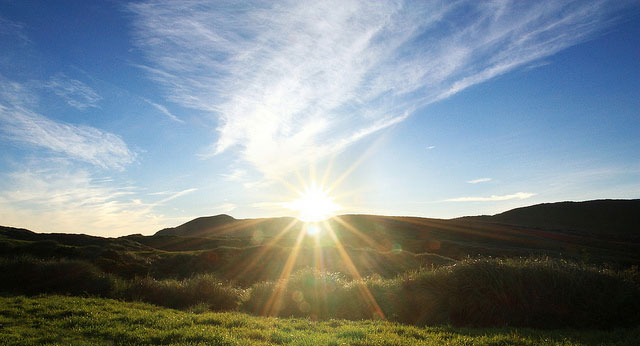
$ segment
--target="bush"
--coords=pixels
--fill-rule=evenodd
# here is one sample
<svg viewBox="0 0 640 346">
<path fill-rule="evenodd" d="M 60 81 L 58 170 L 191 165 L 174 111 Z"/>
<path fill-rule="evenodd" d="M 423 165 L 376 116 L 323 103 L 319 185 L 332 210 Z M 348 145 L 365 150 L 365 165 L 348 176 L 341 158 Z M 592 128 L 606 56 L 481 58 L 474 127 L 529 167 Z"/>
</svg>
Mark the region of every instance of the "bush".
<svg viewBox="0 0 640 346">
<path fill-rule="evenodd" d="M 211 275 L 199 275 L 189 279 L 179 280 L 170 279 L 160 280 L 148 277 L 138 278 L 128 281 L 122 281 L 115 294 L 117 297 L 130 300 L 138 300 L 173 308 L 187 308 L 196 305 L 206 304 L 210 310 L 235 310 L 244 296 L 244 291 L 221 282 Z"/>
<path fill-rule="evenodd" d="M 639 322 L 640 293 L 634 285 L 615 273 L 582 266 L 564 261 L 527 259 L 517 260 L 480 259 L 463 261 L 455 265 L 431 271 L 416 272 L 404 275 L 400 281 L 396 296 L 406 298 L 398 318 L 402 322 L 421 325 L 428 324 L 444 324 L 482 326 L 577 327 L 608 327 L 616 325 L 633 324 Z"/>
<path fill-rule="evenodd" d="M 29 257 L 18 257 L 10 259 L 4 258 L 0 259 L 0 290 L 9 293 L 27 294 L 29 295 L 45 293 L 51 293 L 77 295 L 88 295 L 109 296 L 115 284 L 115 278 L 102 272 L 90 263 L 84 261 L 63 259 L 57 260 L 42 260 Z"/>
<path fill-rule="evenodd" d="M 557 328 L 562 327 L 595 328 L 636 325 L 640 322 L 640 272 L 637 267 L 618 272 L 559 260 L 537 259 L 500 260 L 496 259 L 468 259 L 452 265 L 409 272 L 392 279 L 374 276 L 352 281 L 341 274 L 322 272 L 308 268 L 297 271 L 285 281 L 256 283 L 247 290 L 234 287 L 210 275 L 199 275 L 183 280 L 171 279 L 160 280 L 150 277 L 138 277 L 128 280 L 104 273 L 90 263 L 76 260 L 42 260 L 29 257 L 0 258 L 0 292 L 29 295 L 47 293 L 78 295 L 92 295 L 142 301 L 173 308 L 190 308 L 195 311 L 212 310 L 241 310 L 253 313 L 287 317 L 291 316 L 318 319 L 342 318 L 354 320 L 376 318 L 379 310 L 389 320 L 418 325 L 452 324 L 458 326 L 511 326 Z"/>
<path fill-rule="evenodd" d="M 373 277 L 356 281 L 347 281 L 334 274 L 320 273 L 309 269 L 297 272 L 286 281 L 255 284 L 251 289 L 249 297 L 242 306 L 243 310 L 258 314 L 319 318 L 369 319 L 376 316 L 369 295 L 373 298 L 387 319 L 418 325 L 451 324 L 459 326 L 504 326 L 601 328 L 637 324 L 640 320 L 640 292 L 632 280 L 624 279 L 634 275 L 591 268 L 563 261 L 530 259 L 512 260 L 483 259 L 469 260 L 435 269 L 410 272 L 390 280 Z"/>
<path fill-rule="evenodd" d="M 338 318 L 338 298 L 344 296 L 335 292 L 345 287 L 345 280 L 343 276 L 337 273 L 331 273 L 321 272 L 310 268 L 306 268 L 298 271 L 287 280 L 276 282 L 261 282 L 252 286 L 247 300 L 243 302 L 241 309 L 256 314 L 283 316 L 310 317 L 324 319 L 334 317 Z"/>
</svg>

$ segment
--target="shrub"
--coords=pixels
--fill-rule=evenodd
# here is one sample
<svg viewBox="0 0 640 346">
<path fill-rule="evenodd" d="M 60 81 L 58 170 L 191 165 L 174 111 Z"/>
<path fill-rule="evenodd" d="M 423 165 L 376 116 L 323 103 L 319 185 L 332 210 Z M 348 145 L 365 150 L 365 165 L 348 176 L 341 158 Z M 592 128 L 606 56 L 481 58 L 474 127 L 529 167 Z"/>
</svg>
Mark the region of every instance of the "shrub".
<svg viewBox="0 0 640 346">
<path fill-rule="evenodd" d="M 59 294 L 108 296 L 114 287 L 115 279 L 111 275 L 105 274 L 91 264 L 83 261 L 62 259 L 58 260 L 42 260 L 29 257 L 18 257 L 10 259 L 4 258 L 0 259 L 0 281 L 2 285 L 0 289 L 9 293 L 28 294 L 55 293 Z"/>
<path fill-rule="evenodd" d="M 399 316 L 400 321 L 419 325 L 448 323 L 456 325 L 489 326 L 574 327 L 605 327 L 635 323 L 639 322 L 640 294 L 634 285 L 617 274 L 558 260 L 510 260 L 483 259 L 463 261 L 453 266 L 440 268 L 434 271 L 413 272 L 400 279 L 397 296 L 406 298 L 404 309 Z"/>
<path fill-rule="evenodd" d="M 319 318 L 369 319 L 376 316 L 370 297 L 372 297 L 387 319 L 418 325 L 451 324 L 459 326 L 505 326 L 598 328 L 635 324 L 640 322 L 640 293 L 633 280 L 625 279 L 635 273 L 619 273 L 587 267 L 563 261 L 543 259 L 500 260 L 496 259 L 469 259 L 456 264 L 429 270 L 425 269 L 407 273 L 390 280 L 373 277 L 355 281 L 347 281 L 338 275 L 318 272 L 308 269 L 297 272 L 287 280 L 255 284 L 251 289 L 249 297 L 242 305 L 243 310 L 258 314 Z"/>
<path fill-rule="evenodd" d="M 117 297 L 130 300 L 138 300 L 173 308 L 187 308 L 196 305 L 206 304 L 210 310 L 232 310 L 236 309 L 243 297 L 244 291 L 221 282 L 211 275 L 199 275 L 189 279 L 179 280 L 170 279 L 158 280 L 150 277 L 138 278 L 128 281 L 123 281 L 115 294 Z"/>
<path fill-rule="evenodd" d="M 255 284 L 251 287 L 248 299 L 243 302 L 241 309 L 256 314 L 263 314 L 285 316 L 310 317 L 324 319 L 334 317 L 339 317 L 340 300 L 345 294 L 337 292 L 345 289 L 345 279 L 341 274 L 321 272 L 310 268 L 304 268 L 293 274 L 289 279 L 276 282 L 263 282 Z"/>
</svg>

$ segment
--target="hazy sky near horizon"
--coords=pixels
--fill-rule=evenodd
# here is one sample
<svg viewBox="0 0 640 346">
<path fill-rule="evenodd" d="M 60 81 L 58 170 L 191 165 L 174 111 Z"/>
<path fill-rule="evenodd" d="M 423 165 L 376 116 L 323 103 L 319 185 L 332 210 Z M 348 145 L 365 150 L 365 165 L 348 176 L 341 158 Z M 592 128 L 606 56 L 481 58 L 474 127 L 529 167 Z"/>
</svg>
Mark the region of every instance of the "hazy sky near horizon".
<svg viewBox="0 0 640 346">
<path fill-rule="evenodd" d="M 636 1 L 250 1 L 239 4 L 233 1 L 5 1 L 0 1 L 0 225 L 28 228 L 40 232 L 60 232 L 115 236 L 136 233 L 150 234 L 200 216 L 226 213 L 238 218 L 296 215 L 284 207 L 311 181 L 328 189 L 342 209 L 339 213 L 367 213 L 448 218 L 466 215 L 491 214 L 535 203 L 608 198 L 640 198 L 640 2 Z"/>
</svg>

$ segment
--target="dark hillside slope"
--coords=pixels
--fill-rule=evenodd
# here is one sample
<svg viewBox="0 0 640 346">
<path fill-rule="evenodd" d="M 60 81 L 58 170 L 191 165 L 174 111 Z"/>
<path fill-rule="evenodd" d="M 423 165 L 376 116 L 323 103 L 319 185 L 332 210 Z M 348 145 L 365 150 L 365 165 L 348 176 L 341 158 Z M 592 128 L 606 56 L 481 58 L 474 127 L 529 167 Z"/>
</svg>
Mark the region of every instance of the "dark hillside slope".
<svg viewBox="0 0 640 346">
<path fill-rule="evenodd" d="M 456 259 L 472 256 L 497 256 L 504 257 L 544 255 L 598 263 L 620 264 L 626 266 L 640 263 L 640 243 L 638 239 L 640 220 L 640 200 L 600 200 L 587 202 L 568 202 L 545 204 L 517 209 L 493 216 L 467 217 L 449 220 L 412 217 L 395 217 L 371 215 L 346 215 L 338 216 L 321 223 L 323 227 L 333 230 L 342 243 L 353 248 L 367 248 L 383 252 L 403 250 L 414 253 L 432 253 Z M 189 244 L 189 249 L 203 249 L 206 243 L 222 246 L 259 246 L 269 243 L 283 247 L 293 246 L 299 234 L 304 231 L 305 224 L 292 218 L 235 219 L 227 215 L 199 218 L 177 227 L 159 231 L 154 237 L 138 238 L 138 242 L 165 250 L 174 251 Z M 304 243 L 311 245 L 317 241 L 326 246 L 335 245 L 330 236 L 324 231 L 317 240 L 305 236 Z M 176 237 L 184 237 L 182 242 Z M 210 240 L 196 241 L 205 238 Z"/>
<path fill-rule="evenodd" d="M 293 253 L 291 268 L 295 269 L 320 263 L 325 270 L 347 272 L 341 253 L 346 252 L 362 275 L 377 274 L 387 277 L 423 266 L 438 265 L 472 256 L 511 257 L 546 256 L 595 265 L 608 264 L 618 268 L 640 265 L 640 242 L 638 238 L 637 201 L 595 201 L 575 203 L 558 203 L 522 208 L 494 216 L 468 217 L 450 220 L 413 217 L 399 217 L 368 215 L 341 215 L 318 224 L 325 230 L 312 237 L 305 232 L 307 225 L 293 218 L 236 219 L 226 215 L 199 218 L 176 227 L 162 230 L 151 236 L 133 235 L 117 238 L 105 238 L 75 234 L 44 234 L 8 227 L 0 227 L 0 257 L 13 258 L 24 255 L 42 259 L 77 259 L 91 262 L 103 271 L 125 277 L 145 276 L 185 278 L 197 273 L 214 273 L 223 278 L 249 284 L 259 280 L 275 280 Z M 608 219 L 617 226 L 606 228 Z M 298 243 L 301 251 L 291 251 Z"/>
<path fill-rule="evenodd" d="M 547 203 L 514 209 L 492 216 L 469 217 L 464 219 L 492 222 L 548 230 L 553 230 L 582 235 L 621 240 L 640 240 L 640 199 L 633 200 L 596 200 L 581 202 L 569 202 Z"/>
<path fill-rule="evenodd" d="M 18 244 L 28 242 L 37 242 L 77 247 L 88 247 L 90 246 L 103 248 L 114 247 L 122 250 L 137 251 L 152 250 L 149 247 L 125 237 L 119 238 L 107 238 L 82 234 L 50 233 L 37 233 L 26 229 L 0 226 L 0 240 L 4 240 L 6 244 Z"/>
<path fill-rule="evenodd" d="M 173 228 L 167 228 L 159 231 L 154 235 L 159 236 L 177 236 L 200 237 L 255 237 L 255 232 L 259 230 L 263 234 L 272 236 L 277 234 L 291 223 L 296 223 L 296 219 L 290 218 L 240 219 L 236 219 L 226 214 L 215 215 L 217 216 L 200 217 Z"/>
</svg>

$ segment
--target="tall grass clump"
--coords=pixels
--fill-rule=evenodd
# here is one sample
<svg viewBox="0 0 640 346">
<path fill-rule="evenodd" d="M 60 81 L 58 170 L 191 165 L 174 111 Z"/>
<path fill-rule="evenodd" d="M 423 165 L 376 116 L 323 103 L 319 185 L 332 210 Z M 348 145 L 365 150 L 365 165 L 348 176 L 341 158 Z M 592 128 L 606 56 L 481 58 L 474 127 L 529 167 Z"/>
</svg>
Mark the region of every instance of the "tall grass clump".
<svg viewBox="0 0 640 346">
<path fill-rule="evenodd" d="M 0 258 L 0 290 L 6 293 L 34 295 L 35 294 L 50 293 L 76 295 L 90 295 L 106 297 L 110 295 L 114 287 L 116 279 L 111 275 L 101 272 L 97 267 L 85 261 L 65 259 L 44 260 L 26 256 L 21 256 L 13 258 Z"/>
<path fill-rule="evenodd" d="M 640 320 L 640 293 L 634 284 L 617 273 L 559 260 L 538 259 L 503 260 L 493 259 L 465 260 L 455 265 L 441 268 L 431 271 L 419 271 L 406 274 L 399 278 L 395 294 L 402 303 L 398 317 L 399 321 L 420 325 L 431 324 L 443 324 L 485 326 L 571 327 L 606 327 L 637 324 Z"/>
<path fill-rule="evenodd" d="M 588 267 L 560 260 L 534 259 L 503 260 L 493 259 L 469 259 L 453 265 L 405 273 L 393 279 L 374 277 L 350 281 L 337 274 L 323 273 L 309 269 L 298 271 L 287 280 L 260 283 L 252 286 L 247 300 L 243 302 L 241 309 L 256 314 L 318 318 L 368 319 L 377 316 L 375 309 L 381 310 L 386 319 L 417 325 L 451 324 L 458 326 L 502 326 L 603 328 L 636 324 L 640 322 L 640 292 L 636 284 L 620 273 Z"/>
<path fill-rule="evenodd" d="M 212 275 L 205 274 L 182 280 L 168 279 L 160 280 L 149 277 L 137 278 L 132 280 L 120 281 L 115 293 L 116 297 L 128 300 L 136 300 L 173 308 L 185 308 L 204 305 L 210 310 L 219 311 L 236 310 L 244 296 L 244 290 L 234 287 L 219 280 Z"/>
<path fill-rule="evenodd" d="M 340 308 L 340 300 L 344 295 L 346 280 L 342 274 L 322 272 L 308 267 L 298 271 L 286 280 L 274 282 L 262 282 L 255 284 L 250 288 L 248 296 L 241 306 L 242 310 L 255 314 L 283 316 L 308 317 L 321 319 L 336 318 L 342 318 L 342 314 L 338 312 Z"/>
<path fill-rule="evenodd" d="M 365 292 L 369 292 L 373 296 L 377 296 L 377 305 L 384 310 L 393 311 L 393 300 L 388 300 L 394 281 L 375 276 L 354 280 L 347 279 L 343 274 L 325 272 L 306 267 L 297 271 L 287 279 L 274 282 L 261 282 L 253 285 L 249 290 L 247 299 L 242 303 L 240 309 L 253 314 L 287 317 L 308 317 L 314 319 L 343 319 L 356 320 L 378 318 L 379 316 L 371 300 Z"/>
</svg>

